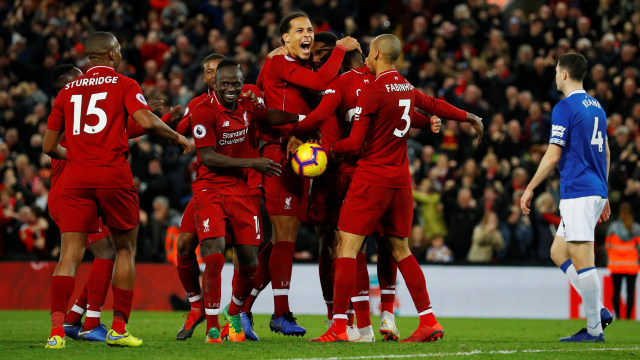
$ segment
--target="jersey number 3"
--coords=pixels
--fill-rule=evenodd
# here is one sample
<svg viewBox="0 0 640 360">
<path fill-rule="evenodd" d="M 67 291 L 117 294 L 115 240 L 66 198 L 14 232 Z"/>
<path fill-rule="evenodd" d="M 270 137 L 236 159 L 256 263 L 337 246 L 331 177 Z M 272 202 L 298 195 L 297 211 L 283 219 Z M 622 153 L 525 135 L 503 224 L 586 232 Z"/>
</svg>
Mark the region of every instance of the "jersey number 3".
<svg viewBox="0 0 640 360">
<path fill-rule="evenodd" d="M 601 152 L 603 151 L 603 146 L 604 142 L 601 131 L 598 131 L 598 127 L 599 119 L 598 117 L 595 117 L 594 126 L 593 132 L 590 145 L 597 145 L 598 147 L 598 151 Z"/>
<path fill-rule="evenodd" d="M 91 126 L 85 123 L 83 130 L 85 133 L 94 134 L 98 133 L 105 129 L 107 122 L 107 116 L 103 109 L 96 107 L 98 101 L 105 100 L 107 96 L 107 92 L 97 93 L 91 95 L 87 109 L 86 115 L 96 115 L 98 118 L 98 124 Z M 83 115 L 82 112 L 82 95 L 77 94 L 71 96 L 70 102 L 74 103 L 73 128 L 73 135 L 79 135 L 81 131 L 81 119 Z"/>
<path fill-rule="evenodd" d="M 410 127 L 411 119 L 409 113 L 411 105 L 411 100 L 409 99 L 403 99 L 399 100 L 399 107 L 404 107 L 403 115 L 400 118 L 406 122 L 406 124 L 405 128 L 401 130 L 396 128 L 393 133 L 396 136 L 402 138 L 408 131 Z"/>
</svg>

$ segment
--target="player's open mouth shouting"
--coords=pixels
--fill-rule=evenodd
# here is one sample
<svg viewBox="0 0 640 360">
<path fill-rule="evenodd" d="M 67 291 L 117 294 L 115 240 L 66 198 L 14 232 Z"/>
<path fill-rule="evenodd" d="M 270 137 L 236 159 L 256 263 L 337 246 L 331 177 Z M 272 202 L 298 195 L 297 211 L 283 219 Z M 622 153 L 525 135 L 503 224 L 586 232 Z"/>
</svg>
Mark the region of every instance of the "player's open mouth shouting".
<svg viewBox="0 0 640 360">
<path fill-rule="evenodd" d="M 306 58 L 310 57 L 311 41 L 309 40 L 304 40 L 300 45 L 300 50 L 302 55 Z"/>
</svg>

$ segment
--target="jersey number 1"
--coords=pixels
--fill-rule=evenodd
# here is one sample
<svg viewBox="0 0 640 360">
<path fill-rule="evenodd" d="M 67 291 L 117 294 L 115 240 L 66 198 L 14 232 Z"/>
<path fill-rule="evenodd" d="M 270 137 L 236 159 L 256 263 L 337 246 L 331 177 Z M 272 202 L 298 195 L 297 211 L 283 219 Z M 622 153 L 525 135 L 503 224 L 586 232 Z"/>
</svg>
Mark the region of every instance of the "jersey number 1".
<svg viewBox="0 0 640 360">
<path fill-rule="evenodd" d="M 401 138 L 402 137 L 407 133 L 410 127 L 411 118 L 409 115 L 409 113 L 411 105 L 411 100 L 409 99 L 403 99 L 399 100 L 399 107 L 404 107 L 403 115 L 401 117 L 402 120 L 406 121 L 406 125 L 404 129 L 401 130 L 396 128 L 393 133 L 396 136 Z"/>
<path fill-rule="evenodd" d="M 601 131 L 598 131 L 598 125 L 599 121 L 598 117 L 595 117 L 594 126 L 593 132 L 591 140 L 591 145 L 597 145 L 598 147 L 598 151 L 601 152 L 603 151 L 603 146 L 604 142 Z"/>
<path fill-rule="evenodd" d="M 98 123 L 93 126 L 87 125 L 85 122 L 83 130 L 85 133 L 94 134 L 98 133 L 105 129 L 107 122 L 107 116 L 103 109 L 95 106 L 99 100 L 105 100 L 107 96 L 107 92 L 98 93 L 92 94 L 91 95 L 87 109 L 86 115 L 96 115 L 98 118 Z M 82 112 L 82 95 L 76 94 L 77 95 L 72 95 L 70 101 L 74 104 L 73 127 L 73 135 L 79 135 L 81 131 L 81 119 L 83 115 Z"/>
</svg>

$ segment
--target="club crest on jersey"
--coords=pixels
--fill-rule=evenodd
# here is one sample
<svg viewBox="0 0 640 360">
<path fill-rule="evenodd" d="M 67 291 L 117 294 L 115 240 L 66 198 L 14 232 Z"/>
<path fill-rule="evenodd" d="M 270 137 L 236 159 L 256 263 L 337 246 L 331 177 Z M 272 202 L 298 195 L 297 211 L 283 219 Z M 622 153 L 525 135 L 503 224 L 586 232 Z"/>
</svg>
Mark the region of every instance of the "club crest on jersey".
<svg viewBox="0 0 640 360">
<path fill-rule="evenodd" d="M 286 198 L 285 199 L 285 210 L 290 210 L 291 208 L 291 201 L 292 197 L 288 197 Z"/>
<path fill-rule="evenodd" d="M 202 139 L 206 134 L 206 129 L 202 124 L 198 124 L 194 127 L 193 132 L 194 136 L 199 139 Z"/>
<path fill-rule="evenodd" d="M 244 123 L 245 121 L 245 126 L 249 126 L 249 120 L 248 122 L 247 112 L 245 111 L 243 115 Z"/>
<path fill-rule="evenodd" d="M 204 232 L 208 232 L 210 231 L 209 224 L 210 219 L 208 217 L 207 219 L 203 221 Z"/>
<path fill-rule="evenodd" d="M 139 93 L 137 93 L 136 96 L 137 100 L 141 102 L 142 104 L 147 105 L 147 103 L 146 99 L 145 99 L 143 94 Z"/>
</svg>

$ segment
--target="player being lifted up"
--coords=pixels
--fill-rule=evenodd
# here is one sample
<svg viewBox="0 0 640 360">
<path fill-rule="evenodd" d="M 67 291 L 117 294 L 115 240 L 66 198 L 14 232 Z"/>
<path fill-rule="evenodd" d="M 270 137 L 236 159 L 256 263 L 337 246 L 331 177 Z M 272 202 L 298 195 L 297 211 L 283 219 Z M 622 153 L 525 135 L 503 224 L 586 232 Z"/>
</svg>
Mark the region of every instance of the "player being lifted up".
<svg viewBox="0 0 640 360">
<path fill-rule="evenodd" d="M 87 248 L 95 257 L 85 285 L 79 297 L 67 314 L 64 325 L 65 334 L 74 339 L 80 338 L 84 340 L 104 342 L 108 333 L 106 327 L 100 323 L 101 308 L 104 302 L 111 280 L 113 267 L 116 254 L 114 245 L 107 228 L 98 217 L 99 231 L 88 235 Z M 51 184 L 48 201 L 49 210 L 52 218 L 57 224 L 61 224 L 63 215 L 60 210 L 62 201 L 62 175 L 65 168 L 66 161 L 51 158 L 52 167 Z M 81 70 L 71 65 L 60 65 L 53 69 L 51 77 L 53 89 L 57 94 L 70 82 L 83 75 Z M 146 134 L 146 130 L 131 119 L 127 123 L 127 134 L 130 139 Z M 179 113 L 180 107 L 179 105 L 163 116 L 162 121 L 166 123 L 171 121 Z M 150 101 L 150 107 L 159 107 L 163 101 Z M 87 315 L 84 324 L 80 323 L 85 310 Z M 60 141 L 62 147 L 66 146 L 64 135 Z M 159 106 L 152 105 L 153 102 Z"/>
<path fill-rule="evenodd" d="M 413 205 L 406 141 L 414 107 L 418 107 L 430 113 L 446 119 L 471 122 L 481 138 L 483 129 L 480 118 L 436 99 L 427 96 L 418 91 L 396 71 L 395 64 L 401 53 L 401 45 L 398 38 L 390 34 L 379 35 L 372 41 L 367 62 L 370 72 L 377 77 L 361 90 L 353 120 L 353 126 L 349 137 L 331 145 L 331 152 L 335 154 L 351 153 L 359 155 L 355 173 L 341 209 L 338 227 L 340 236 L 335 265 L 334 296 L 334 313 L 332 326 L 321 337 L 311 340 L 323 342 L 348 341 L 346 323 L 349 298 L 354 291 L 356 256 L 366 235 L 371 233 L 379 223 L 389 243 L 389 248 L 406 283 L 420 317 L 420 325 L 414 333 L 403 341 L 408 342 L 435 341 L 443 336 L 443 330 L 433 314 L 426 287 L 424 275 L 408 246 L 408 237 L 411 228 Z"/>
<path fill-rule="evenodd" d="M 561 222 L 551 248 L 551 258 L 565 273 L 573 286 L 582 298 L 587 319 L 587 326 L 574 335 L 562 338 L 560 342 L 605 342 L 603 329 L 612 322 L 612 315 L 601 303 L 601 286 L 595 266 L 594 251 L 594 231 L 597 223 L 608 219 L 611 213 L 608 201 L 608 179 L 610 156 L 607 135 L 606 115 L 599 102 L 584 91 L 583 81 L 587 71 L 587 60 L 582 54 L 570 53 L 561 56 L 558 61 L 555 78 L 557 87 L 565 96 L 554 108 L 552 114 L 552 127 L 549 146 L 536 172 L 527 187 L 521 198 L 521 208 L 524 214 L 530 214 L 529 207 L 535 188 L 547 178 L 558 164 L 560 175 L 560 204 Z"/>
<path fill-rule="evenodd" d="M 259 264 L 252 295 L 245 304 L 245 311 L 250 318 L 250 310 L 254 299 L 270 279 L 272 283 L 274 298 L 274 313 L 271 319 L 270 328 L 285 335 L 304 335 L 307 331 L 297 323 L 289 308 L 288 295 L 290 286 L 293 254 L 301 219 L 306 221 L 309 181 L 297 176 L 289 166 L 285 166 L 281 177 L 264 178 L 265 205 L 272 224 L 272 243 L 264 247 L 259 256 Z M 307 90 L 323 91 L 337 73 L 345 52 L 359 48 L 357 41 L 350 37 L 340 40 L 326 64 L 315 73 L 307 64 L 314 39 L 313 29 L 307 15 L 303 13 L 292 13 L 284 18 L 280 25 L 282 40 L 289 53 L 287 56 L 276 56 L 266 61 L 260 73 L 257 85 L 263 90 L 267 108 L 277 109 L 299 114 L 307 114 L 311 111 L 309 105 L 305 100 Z M 291 128 L 287 126 L 261 130 L 262 137 L 266 144 L 262 149 L 262 155 L 282 165 L 287 161 L 285 142 Z"/>
<path fill-rule="evenodd" d="M 146 130 L 176 142 L 188 152 L 187 139 L 172 130 L 150 111 L 139 85 L 134 81 L 115 72 L 121 61 L 120 45 L 113 35 L 105 32 L 96 32 L 88 37 L 85 46 L 85 51 L 93 67 L 84 75 L 67 84 L 57 97 L 48 120 L 47 132 L 43 141 L 43 152 L 57 159 L 69 159 L 63 184 L 64 192 L 61 211 L 64 215 L 61 221 L 62 243 L 59 262 L 52 277 L 51 294 L 51 310 L 52 328 L 46 348 L 55 349 L 64 348 L 65 344 L 63 325 L 70 297 L 75 284 L 75 274 L 84 254 L 88 233 L 98 231 L 97 218 L 101 217 L 113 236 L 117 252 L 112 281 L 114 301 L 114 319 L 106 340 L 107 344 L 121 346 L 141 346 L 142 340 L 129 334 L 125 327 L 130 315 L 135 275 L 134 262 L 139 219 L 138 196 L 127 160 L 128 148 L 126 129 L 127 113 Z M 63 131 L 68 145 L 66 150 L 58 145 Z"/>
</svg>

